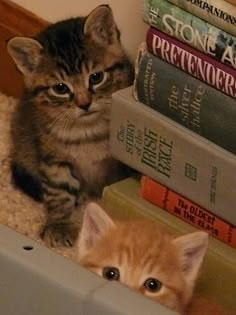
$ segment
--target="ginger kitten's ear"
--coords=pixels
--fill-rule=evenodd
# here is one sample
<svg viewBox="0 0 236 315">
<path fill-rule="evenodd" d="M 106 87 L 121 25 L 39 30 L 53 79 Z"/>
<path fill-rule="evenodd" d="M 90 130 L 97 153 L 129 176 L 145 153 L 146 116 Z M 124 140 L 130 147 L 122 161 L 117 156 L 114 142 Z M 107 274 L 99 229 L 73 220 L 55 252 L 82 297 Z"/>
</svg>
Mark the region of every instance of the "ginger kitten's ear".
<svg viewBox="0 0 236 315">
<path fill-rule="evenodd" d="M 191 287 L 193 287 L 205 255 L 207 250 L 208 244 L 208 234 L 204 232 L 195 232 L 182 236 L 178 237 L 172 241 L 177 248 L 177 252 L 179 256 L 181 263 L 181 267 L 184 274 L 186 280 Z"/>
<path fill-rule="evenodd" d="M 36 40 L 31 38 L 25 37 L 20 37 L 16 36 L 18 37 L 14 37 L 8 41 L 7 45 L 7 49 L 14 61 L 19 70 L 25 75 L 26 75 L 32 72 L 38 64 L 40 60 L 43 48 L 40 43 Z"/>
<path fill-rule="evenodd" d="M 113 15 L 111 8 L 107 5 L 101 5 L 94 9 L 88 16 L 85 22 L 84 29 L 84 34 L 87 35 L 93 39 L 93 40 L 102 45 L 108 45 L 112 44 L 119 39 L 120 34 L 115 23 Z"/>
<path fill-rule="evenodd" d="M 114 222 L 112 220 L 101 207 L 96 203 L 90 202 L 85 209 L 82 226 L 79 236 L 77 244 L 78 248 L 77 256 L 79 260 L 87 254 L 89 250 L 93 248 L 96 243 L 107 230 L 115 226 Z"/>
</svg>

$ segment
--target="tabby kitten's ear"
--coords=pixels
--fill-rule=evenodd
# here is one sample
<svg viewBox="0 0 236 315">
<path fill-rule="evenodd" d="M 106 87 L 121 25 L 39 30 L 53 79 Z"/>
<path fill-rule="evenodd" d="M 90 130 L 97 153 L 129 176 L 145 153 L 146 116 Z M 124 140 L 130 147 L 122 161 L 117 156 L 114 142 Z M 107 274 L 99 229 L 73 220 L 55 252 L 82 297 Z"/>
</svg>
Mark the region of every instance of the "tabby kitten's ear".
<svg viewBox="0 0 236 315">
<path fill-rule="evenodd" d="M 27 75 L 31 73 L 35 68 L 38 64 L 40 60 L 43 48 L 40 43 L 36 40 L 31 38 L 25 37 L 20 37 L 16 36 L 18 37 L 14 37 L 8 41 L 7 45 L 7 49 L 14 61 L 19 70 L 25 75 Z"/>
<path fill-rule="evenodd" d="M 89 250 L 93 248 L 101 237 L 101 236 L 105 234 L 107 230 L 115 226 L 114 222 L 112 220 L 100 206 L 96 203 L 90 202 L 86 207 L 84 214 L 82 226 L 81 228 L 77 245 L 78 245 L 78 250 L 77 254 L 79 260 L 87 254 Z"/>
<path fill-rule="evenodd" d="M 205 232 L 196 232 L 178 237 L 172 241 L 177 248 L 177 252 L 180 258 L 182 271 L 189 286 L 193 287 L 204 258 L 207 250 L 208 244 L 208 234 Z"/>
<path fill-rule="evenodd" d="M 88 36 L 96 42 L 102 45 L 109 45 L 115 43 L 119 38 L 120 34 L 115 23 L 112 11 L 110 7 L 106 5 L 101 5 L 94 9 L 88 16 L 85 22 L 84 29 L 84 34 Z"/>
</svg>

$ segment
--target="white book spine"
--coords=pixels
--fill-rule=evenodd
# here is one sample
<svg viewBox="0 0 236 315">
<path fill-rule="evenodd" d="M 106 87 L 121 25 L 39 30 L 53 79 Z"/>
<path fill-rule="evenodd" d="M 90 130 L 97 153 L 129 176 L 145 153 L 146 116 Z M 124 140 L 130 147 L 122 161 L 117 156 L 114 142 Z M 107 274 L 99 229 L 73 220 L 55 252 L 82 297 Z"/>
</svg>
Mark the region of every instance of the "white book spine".
<svg viewBox="0 0 236 315">
<path fill-rule="evenodd" d="M 166 117 L 152 109 L 133 99 L 131 87 L 117 92 L 113 95 L 111 119 L 110 143 L 113 156 L 142 173 L 156 180 L 229 222 L 236 225 L 236 205 L 235 201 L 236 191 L 236 156 L 209 141 Z"/>
</svg>

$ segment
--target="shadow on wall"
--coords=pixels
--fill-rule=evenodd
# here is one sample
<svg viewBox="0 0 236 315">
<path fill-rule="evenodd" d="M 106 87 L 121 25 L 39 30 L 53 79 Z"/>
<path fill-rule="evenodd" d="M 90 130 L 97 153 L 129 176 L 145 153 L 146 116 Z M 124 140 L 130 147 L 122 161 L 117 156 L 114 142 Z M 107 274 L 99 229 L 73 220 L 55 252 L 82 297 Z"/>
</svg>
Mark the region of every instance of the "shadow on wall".
<svg viewBox="0 0 236 315">
<path fill-rule="evenodd" d="M 138 45 L 145 39 L 147 27 L 142 20 L 141 14 L 142 0 L 93 0 L 86 1 L 70 0 L 65 1 L 63 0 L 57 0 L 57 6 L 55 7 L 54 1 L 42 0 L 38 1 L 24 0 L 15 0 L 14 2 L 29 10 L 47 21 L 54 22 L 58 20 L 68 18 L 72 16 L 85 15 L 97 6 L 101 4 L 109 4 L 113 10 L 116 21 L 121 33 L 121 39 L 127 51 L 133 59 L 135 58 Z"/>
</svg>

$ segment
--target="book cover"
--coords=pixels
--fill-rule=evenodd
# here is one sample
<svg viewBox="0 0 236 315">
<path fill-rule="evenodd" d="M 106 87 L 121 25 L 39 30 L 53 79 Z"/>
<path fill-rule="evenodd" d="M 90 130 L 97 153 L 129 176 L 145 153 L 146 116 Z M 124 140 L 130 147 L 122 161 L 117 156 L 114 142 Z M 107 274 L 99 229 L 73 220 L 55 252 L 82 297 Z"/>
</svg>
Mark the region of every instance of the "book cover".
<svg viewBox="0 0 236 315">
<path fill-rule="evenodd" d="M 143 175 L 141 179 L 141 184 L 139 192 L 140 196 L 146 200 L 150 202 L 180 218 L 186 222 L 194 226 L 199 229 L 203 230 L 207 232 L 212 236 L 235 248 L 236 248 L 236 227 L 220 218 L 207 210 L 199 206 L 195 203 L 186 198 L 163 185 L 155 181 L 148 177 Z"/>
<path fill-rule="evenodd" d="M 236 118 L 236 105 L 235 100 L 185 72 L 164 61 L 148 52 L 144 42 L 140 47 L 137 58 L 135 68 L 134 94 L 136 99 L 148 106 L 158 111 L 187 128 L 204 137 L 232 153 L 236 154 L 236 130 L 235 126 Z"/>
<path fill-rule="evenodd" d="M 221 218 L 236 225 L 236 206 L 235 202 L 236 190 L 235 180 L 236 164 L 236 156 L 209 141 L 175 122 L 165 116 L 135 100 L 132 96 L 132 88 L 128 88 L 113 94 L 112 101 L 110 131 L 110 142 L 111 152 L 114 157 L 143 174 L 148 176 L 198 204 L 202 207 L 207 209 Z"/>
<path fill-rule="evenodd" d="M 223 0 L 203 0 L 199 1 L 193 0 L 167 0 L 177 6 L 202 19 L 232 35 L 236 36 L 236 7 L 232 4 Z"/>
<path fill-rule="evenodd" d="M 102 204 L 108 213 L 115 219 L 128 220 L 141 219 L 146 218 L 154 221 L 170 232 L 179 235 L 195 231 L 197 229 L 182 220 L 150 203 L 138 196 L 138 192 L 140 185 L 139 180 L 132 178 L 128 178 L 105 188 L 103 193 Z M 206 259 L 197 285 L 197 292 L 216 299 L 220 303 L 231 310 L 236 313 L 235 293 L 236 291 L 236 250 L 212 237 L 210 237 L 209 246 Z"/>
<path fill-rule="evenodd" d="M 149 24 L 187 44 L 209 55 L 234 68 L 236 68 L 236 37 L 225 32 L 224 31 L 193 15 L 165 0 L 144 0 L 143 15 L 143 20 Z"/>
<path fill-rule="evenodd" d="M 146 41 L 149 52 L 193 76 L 217 89 L 226 94 L 236 99 L 236 72 L 234 69 L 223 64 L 217 60 L 197 50 L 190 46 L 183 43 L 151 26 L 147 31 Z"/>
</svg>

